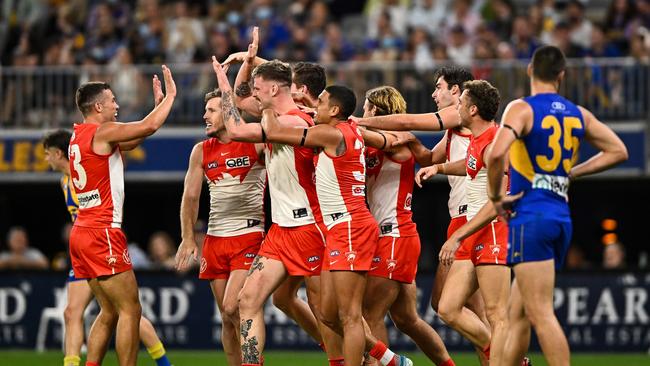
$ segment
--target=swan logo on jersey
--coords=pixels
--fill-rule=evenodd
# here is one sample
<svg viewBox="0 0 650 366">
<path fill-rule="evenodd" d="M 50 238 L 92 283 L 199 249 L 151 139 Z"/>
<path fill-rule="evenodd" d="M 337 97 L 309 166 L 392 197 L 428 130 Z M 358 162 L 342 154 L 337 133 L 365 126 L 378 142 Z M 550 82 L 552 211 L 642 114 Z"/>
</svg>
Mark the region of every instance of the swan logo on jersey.
<svg viewBox="0 0 650 366">
<path fill-rule="evenodd" d="M 118 257 L 115 255 L 109 255 L 105 257 L 109 266 L 115 266 L 117 263 Z"/>
<path fill-rule="evenodd" d="M 357 253 L 356 251 L 348 251 L 350 252 L 345 252 L 345 256 L 347 261 L 351 263 L 355 261 Z"/>
<path fill-rule="evenodd" d="M 392 272 L 396 269 L 397 261 L 398 260 L 392 259 L 387 259 L 387 270 L 388 272 Z"/>
<path fill-rule="evenodd" d="M 228 168 L 229 169 L 243 167 L 249 167 L 250 165 L 250 159 L 247 155 L 243 157 L 239 157 L 227 159 L 226 158 L 225 163 Z"/>
<path fill-rule="evenodd" d="M 123 261 L 128 264 L 131 264 L 131 259 L 129 254 L 128 249 L 124 249 L 122 255 Z"/>
<path fill-rule="evenodd" d="M 207 164 L 207 169 L 213 169 L 218 167 L 218 163 L 215 161 L 211 162 Z"/>
<path fill-rule="evenodd" d="M 355 196 L 365 196 L 365 185 L 352 185 L 352 195 Z"/>
<path fill-rule="evenodd" d="M 207 268 L 207 260 L 203 257 L 202 256 L 200 263 L 200 273 L 204 273 Z"/>
<path fill-rule="evenodd" d="M 472 170 L 476 170 L 477 166 L 477 160 L 474 156 L 470 154 L 468 157 L 467 163 L 467 167 Z"/>
<path fill-rule="evenodd" d="M 411 210 L 412 200 L 412 195 L 411 193 L 407 193 L 407 195 L 405 201 L 404 209 L 409 211 Z"/>
</svg>

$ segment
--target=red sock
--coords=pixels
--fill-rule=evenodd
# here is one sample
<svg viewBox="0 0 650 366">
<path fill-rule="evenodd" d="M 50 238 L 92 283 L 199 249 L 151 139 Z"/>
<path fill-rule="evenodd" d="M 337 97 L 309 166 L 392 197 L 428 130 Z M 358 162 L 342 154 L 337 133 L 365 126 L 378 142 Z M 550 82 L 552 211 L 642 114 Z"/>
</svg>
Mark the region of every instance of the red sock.
<svg viewBox="0 0 650 366">
<path fill-rule="evenodd" d="M 482 351 L 488 360 L 490 359 L 490 344 L 489 344 L 482 350 L 484 351 Z"/>
<path fill-rule="evenodd" d="M 378 361 L 384 366 L 395 366 L 395 355 L 382 341 L 377 341 L 374 347 L 370 350 L 369 354 Z"/>
<path fill-rule="evenodd" d="M 342 358 L 333 359 L 329 359 L 329 366 L 344 366 L 344 358 L 340 357 Z"/>
<path fill-rule="evenodd" d="M 90 361 L 86 361 L 86 364 L 84 365 L 89 366 L 100 366 L 100 363 Z"/>
<path fill-rule="evenodd" d="M 439 366 L 455 366 L 455 363 L 454 362 L 451 358 L 438 365 Z"/>
</svg>

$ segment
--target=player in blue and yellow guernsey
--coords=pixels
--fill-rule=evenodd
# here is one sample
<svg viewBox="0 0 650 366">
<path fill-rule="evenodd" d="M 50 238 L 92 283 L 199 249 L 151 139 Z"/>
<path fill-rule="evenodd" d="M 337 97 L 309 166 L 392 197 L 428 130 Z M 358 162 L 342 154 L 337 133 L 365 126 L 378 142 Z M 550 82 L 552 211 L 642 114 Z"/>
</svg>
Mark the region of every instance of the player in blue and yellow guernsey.
<svg viewBox="0 0 650 366">
<path fill-rule="evenodd" d="M 536 50 L 528 67 L 528 75 L 531 81 L 531 96 L 510 102 L 503 114 L 501 127 L 497 133 L 491 151 L 488 155 L 488 195 L 502 215 L 510 209 L 508 252 L 508 263 L 512 265 L 515 275 L 512 292 L 510 315 L 510 332 L 506 346 L 505 365 L 517 365 L 528 346 L 531 324 L 537 334 L 544 356 L 550 366 L 569 366 L 570 353 L 566 337 L 554 313 L 553 304 L 553 292 L 555 280 L 555 269 L 562 265 L 570 242 L 572 231 L 568 202 L 568 190 L 570 181 L 580 176 L 599 172 L 627 159 L 626 147 L 616 134 L 586 109 L 576 105 L 558 94 L 559 86 L 565 74 L 565 57 L 557 47 L 543 46 Z M 579 147 L 584 138 L 601 152 L 588 160 L 576 165 Z M 510 196 L 502 197 L 500 190 L 507 153 L 510 159 Z"/>
<path fill-rule="evenodd" d="M 71 268 L 68 279 L 67 303 L 64 315 L 65 324 L 64 357 L 63 366 L 80 366 L 80 353 L 84 338 L 84 326 L 83 317 L 85 309 L 93 298 L 89 285 L 84 279 L 76 278 Z M 76 221 L 79 204 L 74 188 L 70 181 L 70 171 L 68 153 L 68 147 L 72 132 L 65 130 L 56 130 L 46 135 L 43 140 L 43 144 L 45 151 L 45 158 L 52 169 L 61 172 L 63 175 L 60 182 L 67 208 L 70 214 L 72 222 Z M 150 321 L 143 317 L 140 321 L 140 336 L 148 351 L 158 366 L 171 366 L 162 343 L 158 337 Z"/>
</svg>

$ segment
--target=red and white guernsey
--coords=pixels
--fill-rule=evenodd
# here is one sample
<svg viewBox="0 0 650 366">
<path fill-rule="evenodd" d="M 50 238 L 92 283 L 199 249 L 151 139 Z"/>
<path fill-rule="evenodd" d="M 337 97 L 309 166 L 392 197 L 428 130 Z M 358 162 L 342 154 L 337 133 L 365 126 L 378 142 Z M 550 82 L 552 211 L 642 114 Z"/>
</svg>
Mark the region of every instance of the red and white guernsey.
<svg viewBox="0 0 650 366">
<path fill-rule="evenodd" d="M 264 231 L 264 212 L 263 205 L 266 180 L 266 171 L 264 165 L 260 163 L 255 144 L 234 141 L 224 144 L 214 137 L 203 142 L 203 169 L 208 182 L 210 197 L 210 209 L 208 227 L 208 234 L 214 236 L 232 236 Z"/>
<path fill-rule="evenodd" d="M 337 224 L 354 220 L 359 221 L 373 218 L 366 205 L 365 198 L 365 191 L 366 171 L 364 150 L 365 146 L 360 132 L 355 122 L 347 121 L 338 124 L 334 127 L 341 131 L 346 145 L 346 152 L 340 156 L 331 156 L 323 150 L 318 156 L 316 166 L 316 189 L 324 222 L 328 229 Z"/>
<path fill-rule="evenodd" d="M 467 220 L 472 219 L 488 200 L 487 191 L 487 170 L 483 158 L 485 149 L 493 140 L 498 129 L 498 127 L 495 123 L 491 123 L 490 127 L 477 137 L 472 137 L 467 153 L 466 162 L 466 169 L 467 173 L 466 178 L 467 201 L 468 205 L 467 210 Z"/>
<path fill-rule="evenodd" d="M 391 159 L 389 155 L 380 150 L 368 146 L 366 150 L 366 158 L 368 198 L 371 213 L 379 224 L 380 236 L 405 237 L 417 235 L 416 225 L 412 220 L 411 204 L 415 171 L 415 160 L 413 156 L 404 161 L 396 161 Z"/>
<path fill-rule="evenodd" d="M 119 146 L 115 147 L 111 153 L 104 155 L 93 152 L 92 144 L 95 133 L 99 125 L 87 123 L 74 125 L 74 131 L 70 141 L 69 150 L 69 160 L 71 177 L 79 202 L 79 209 L 77 219 L 74 223 L 75 226 L 98 228 L 120 228 L 122 221 L 124 194 L 124 167 Z"/>
<path fill-rule="evenodd" d="M 448 207 L 451 219 L 453 218 L 465 215 L 467 211 L 466 188 L 466 178 L 461 176 L 448 175 L 448 181 L 451 188 L 448 203 Z M 453 129 L 449 129 L 446 133 L 446 161 L 451 162 L 466 159 L 468 149 L 470 142 L 471 134 L 463 134 Z"/>
<path fill-rule="evenodd" d="M 282 227 L 295 227 L 322 221 L 314 180 L 314 150 L 306 147 L 296 147 L 289 145 L 273 143 L 267 145 L 265 152 L 265 160 L 269 183 L 269 189 L 272 205 L 272 221 Z M 309 126 L 314 126 L 313 120 L 310 115 L 296 108 L 286 114 L 295 115 L 306 121 Z"/>
</svg>

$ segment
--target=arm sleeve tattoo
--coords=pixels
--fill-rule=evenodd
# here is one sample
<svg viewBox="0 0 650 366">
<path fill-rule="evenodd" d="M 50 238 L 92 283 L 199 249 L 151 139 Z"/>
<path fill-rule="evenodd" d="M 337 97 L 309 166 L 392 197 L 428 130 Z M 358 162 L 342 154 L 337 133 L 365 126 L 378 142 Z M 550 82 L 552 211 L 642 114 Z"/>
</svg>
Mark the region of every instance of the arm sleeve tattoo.
<svg viewBox="0 0 650 366">
<path fill-rule="evenodd" d="M 222 98 L 222 109 L 224 121 L 227 123 L 231 118 L 234 119 L 235 126 L 241 124 L 241 117 L 238 110 L 234 104 L 232 98 L 232 91 L 223 93 Z"/>
<path fill-rule="evenodd" d="M 236 96 L 243 98 L 251 96 L 252 94 L 251 88 L 249 83 L 247 82 L 243 82 L 236 88 L 235 92 Z"/>
</svg>

